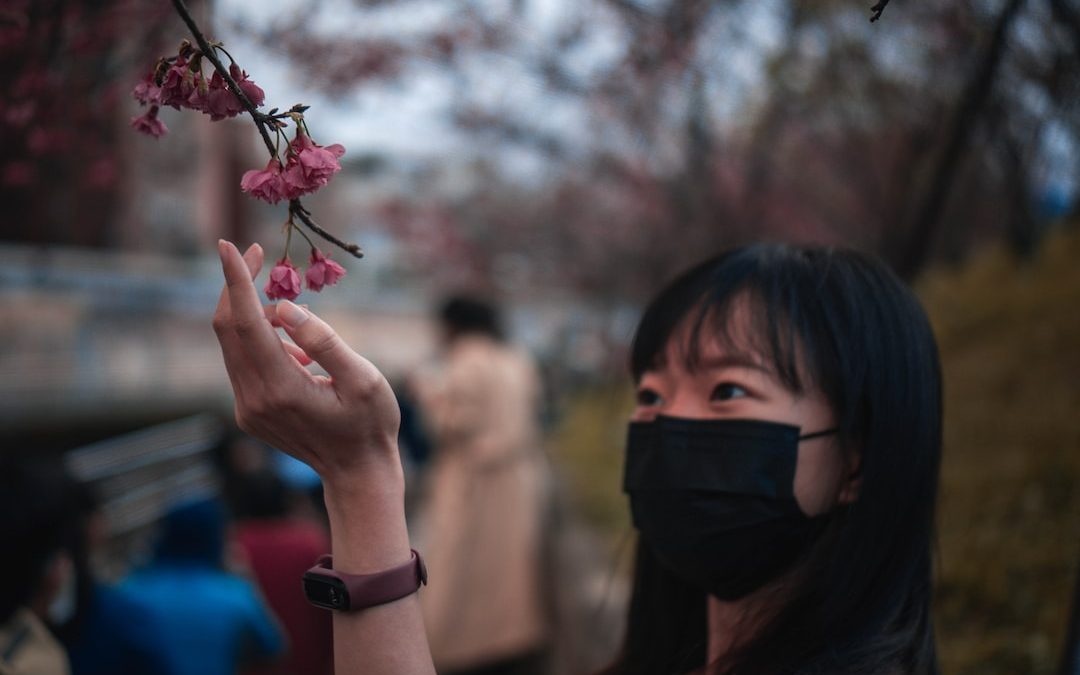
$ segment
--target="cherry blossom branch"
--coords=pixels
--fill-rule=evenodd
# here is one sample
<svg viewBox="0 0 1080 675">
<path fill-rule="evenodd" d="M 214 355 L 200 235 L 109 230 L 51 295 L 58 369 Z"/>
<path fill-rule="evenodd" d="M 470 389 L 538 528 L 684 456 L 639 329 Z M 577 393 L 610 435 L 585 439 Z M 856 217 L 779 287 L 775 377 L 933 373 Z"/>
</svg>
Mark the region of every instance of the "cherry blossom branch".
<svg viewBox="0 0 1080 675">
<path fill-rule="evenodd" d="M 301 203 L 299 199 L 292 199 L 289 203 L 290 214 L 294 215 L 298 218 L 310 229 L 318 235 L 354 256 L 358 258 L 362 258 L 364 254 L 361 248 L 356 244 L 343 241 L 321 228 L 311 217 L 310 212 Z"/>
<path fill-rule="evenodd" d="M 243 90 L 234 79 L 229 70 L 218 57 L 215 49 L 206 38 L 194 20 L 185 4 L 184 0 L 172 0 L 172 4 L 192 34 L 204 57 L 210 61 L 216 71 L 228 85 L 246 111 L 250 114 L 271 157 L 276 159 L 278 151 L 267 130 L 267 123 L 276 123 L 276 120 L 289 116 L 291 112 L 297 112 L 303 106 L 295 106 L 288 112 L 275 115 L 276 108 L 269 114 L 260 113 Z M 322 228 L 311 218 L 311 214 L 302 204 L 299 199 L 292 199 L 289 203 L 290 214 L 295 215 L 313 232 L 357 258 L 363 258 L 363 251 L 357 244 L 346 242 L 334 236 Z"/>
<path fill-rule="evenodd" d="M 219 59 L 214 49 L 196 24 L 183 0 L 172 0 L 173 5 L 195 39 L 204 57 L 208 59 L 218 73 L 227 83 L 232 91 L 238 98 L 245 109 L 252 117 L 265 144 L 272 156 L 276 156 L 275 147 L 266 129 L 262 114 L 257 109 L 232 77 L 230 72 Z"/>
</svg>

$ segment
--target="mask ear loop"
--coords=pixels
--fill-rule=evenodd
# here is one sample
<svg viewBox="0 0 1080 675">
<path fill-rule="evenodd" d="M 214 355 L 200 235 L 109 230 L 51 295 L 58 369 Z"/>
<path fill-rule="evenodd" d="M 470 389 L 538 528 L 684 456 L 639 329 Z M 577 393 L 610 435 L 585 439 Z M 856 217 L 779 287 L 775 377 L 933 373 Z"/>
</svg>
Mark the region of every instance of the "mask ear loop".
<svg viewBox="0 0 1080 675">
<path fill-rule="evenodd" d="M 820 437 L 837 433 L 841 430 L 838 428 L 832 428 L 820 431 L 802 435 L 797 438 L 800 442 L 802 441 Z"/>
<path fill-rule="evenodd" d="M 803 435 L 798 437 L 799 442 L 838 433 L 841 428 L 835 427 Z M 861 472 L 861 465 L 857 470 L 852 473 L 852 477 L 858 477 Z"/>
<path fill-rule="evenodd" d="M 820 431 L 798 436 L 799 442 L 838 433 L 840 430 L 839 426 Z M 861 465 L 852 473 L 853 477 L 858 477 L 861 473 Z"/>
<path fill-rule="evenodd" d="M 798 437 L 799 441 L 807 440 L 833 434 L 837 433 L 841 430 L 836 427 L 803 435 Z M 853 480 L 857 482 L 861 482 L 861 461 L 856 468 L 849 474 L 849 480 Z M 859 489 L 856 486 L 856 491 Z"/>
</svg>

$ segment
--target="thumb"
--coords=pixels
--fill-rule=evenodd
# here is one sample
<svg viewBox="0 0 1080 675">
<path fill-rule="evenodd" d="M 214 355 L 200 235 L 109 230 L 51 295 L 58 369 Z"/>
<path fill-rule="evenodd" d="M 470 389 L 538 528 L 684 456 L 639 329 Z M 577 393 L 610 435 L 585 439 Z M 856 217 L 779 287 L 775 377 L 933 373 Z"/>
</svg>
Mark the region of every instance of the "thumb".
<svg viewBox="0 0 1080 675">
<path fill-rule="evenodd" d="M 326 370 L 335 380 L 346 382 L 360 375 L 362 360 L 352 349 L 348 347 L 331 326 L 308 310 L 287 300 L 282 300 L 276 306 L 277 316 L 286 332 L 303 351 Z"/>
</svg>

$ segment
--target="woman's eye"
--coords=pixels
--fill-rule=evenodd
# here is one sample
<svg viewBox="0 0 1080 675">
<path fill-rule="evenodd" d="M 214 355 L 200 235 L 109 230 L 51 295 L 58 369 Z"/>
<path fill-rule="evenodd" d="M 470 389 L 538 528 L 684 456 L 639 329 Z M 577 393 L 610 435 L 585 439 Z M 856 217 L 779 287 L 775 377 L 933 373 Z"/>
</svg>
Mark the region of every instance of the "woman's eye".
<svg viewBox="0 0 1080 675">
<path fill-rule="evenodd" d="M 711 396 L 711 400 L 716 401 L 725 401 L 745 397 L 748 395 L 747 391 L 743 388 L 735 384 L 729 383 L 721 383 L 715 387 Z"/>
<path fill-rule="evenodd" d="M 662 400 L 659 394 L 653 390 L 649 389 L 641 389 L 636 393 L 636 398 L 638 405 L 645 406 L 654 406 L 660 404 Z"/>
</svg>

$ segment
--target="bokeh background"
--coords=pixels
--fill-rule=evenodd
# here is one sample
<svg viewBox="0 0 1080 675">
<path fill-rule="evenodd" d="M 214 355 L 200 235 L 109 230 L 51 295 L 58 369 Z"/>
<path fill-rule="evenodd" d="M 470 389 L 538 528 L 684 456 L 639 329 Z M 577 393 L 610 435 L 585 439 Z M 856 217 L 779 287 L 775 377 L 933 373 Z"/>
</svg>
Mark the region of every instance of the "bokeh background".
<svg viewBox="0 0 1080 675">
<path fill-rule="evenodd" d="M 266 91 L 268 106 L 312 105 L 306 116 L 316 142 L 345 144 L 344 170 L 308 204 L 322 226 L 366 249 L 364 260 L 335 253 L 350 274 L 337 288 L 302 296 L 394 380 L 422 370 L 436 347 L 430 309 L 447 288 L 496 296 L 509 314 L 511 334 L 541 361 L 547 383 L 546 431 L 568 516 L 597 584 L 583 599 L 617 634 L 629 525 L 619 485 L 623 424 L 632 398 L 623 365 L 628 340 L 643 301 L 675 271 L 727 245 L 760 238 L 838 244 L 876 253 L 913 284 L 932 316 L 946 368 L 946 442 L 939 515 L 936 621 L 945 673 L 1052 673 L 1065 668 L 1070 613 L 1075 611 L 1080 543 L 1080 346 L 1080 4 L 1072 0 L 931 0 L 890 3 L 873 24 L 869 0 L 320 0 L 204 0 L 190 4 L 194 17 Z M 267 160 L 251 122 L 243 118 L 214 123 L 191 111 L 162 111 L 171 134 L 157 140 L 135 134 L 127 122 L 140 111 L 128 92 L 159 56 L 171 54 L 188 34 L 168 1 L 11 0 L 0 7 L 0 287 L 4 313 L 0 358 L 0 423 L 4 452 L 65 453 L 85 480 L 103 483 L 116 540 L 151 525 L 171 499 L 214 482 L 203 470 L 176 470 L 227 436 L 232 402 L 209 321 L 221 283 L 213 247 L 219 237 L 262 244 L 274 259 L 282 254 L 284 212 L 240 193 L 239 176 Z"/>
</svg>

